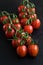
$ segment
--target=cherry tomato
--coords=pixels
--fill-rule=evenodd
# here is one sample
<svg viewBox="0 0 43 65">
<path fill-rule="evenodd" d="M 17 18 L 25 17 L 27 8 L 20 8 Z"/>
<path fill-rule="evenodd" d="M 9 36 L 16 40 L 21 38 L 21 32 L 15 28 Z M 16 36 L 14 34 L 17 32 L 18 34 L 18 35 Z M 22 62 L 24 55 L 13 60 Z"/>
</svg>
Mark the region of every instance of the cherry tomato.
<svg viewBox="0 0 43 65">
<path fill-rule="evenodd" d="M 16 30 L 20 30 L 21 28 L 21 24 L 19 22 L 18 24 L 14 24 L 14 25 L 16 29 Z"/>
<path fill-rule="evenodd" d="M 17 54 L 21 57 L 25 57 L 27 53 L 27 49 L 25 45 L 21 46 L 18 46 L 17 49 Z"/>
<path fill-rule="evenodd" d="M 10 25 L 9 23 L 3 25 L 3 30 L 6 31 Z"/>
<path fill-rule="evenodd" d="M 19 18 L 24 18 L 28 15 L 27 12 L 20 12 L 19 14 Z"/>
<path fill-rule="evenodd" d="M 31 25 L 28 25 L 24 26 L 24 31 L 29 33 L 30 35 L 33 31 L 33 27 Z"/>
<path fill-rule="evenodd" d="M 38 45 L 32 44 L 28 46 L 28 53 L 31 54 L 29 55 L 34 57 L 37 56 L 39 51 L 39 47 L 37 46 Z"/>
<path fill-rule="evenodd" d="M 21 12 L 23 8 L 24 9 L 26 10 L 26 6 L 22 5 L 18 7 L 18 12 Z"/>
<path fill-rule="evenodd" d="M 0 19 L 1 22 L 8 18 L 6 15 L 4 17 L 3 15 Z"/>
<path fill-rule="evenodd" d="M 26 18 L 23 18 L 23 20 L 22 18 L 20 22 L 22 26 L 25 26 L 28 19 Z"/>
<path fill-rule="evenodd" d="M 40 27 L 40 23 L 41 24 L 39 19 L 37 19 L 33 21 L 32 24 L 32 25 L 34 29 L 38 29 Z"/>
<path fill-rule="evenodd" d="M 19 23 L 19 19 L 17 18 L 15 19 L 12 20 L 12 21 L 14 24 Z"/>
<path fill-rule="evenodd" d="M 31 45 L 29 44 L 33 41 L 32 40 L 31 36 L 28 36 L 27 40 L 26 38 L 26 45 Z"/>
<path fill-rule="evenodd" d="M 12 38 L 13 37 L 15 33 L 14 29 L 9 30 L 11 31 L 7 30 L 6 30 L 5 34 L 7 38 Z"/>
<path fill-rule="evenodd" d="M 15 48 L 20 45 L 21 39 L 19 38 L 17 39 L 13 39 L 12 42 L 12 46 Z"/>
</svg>

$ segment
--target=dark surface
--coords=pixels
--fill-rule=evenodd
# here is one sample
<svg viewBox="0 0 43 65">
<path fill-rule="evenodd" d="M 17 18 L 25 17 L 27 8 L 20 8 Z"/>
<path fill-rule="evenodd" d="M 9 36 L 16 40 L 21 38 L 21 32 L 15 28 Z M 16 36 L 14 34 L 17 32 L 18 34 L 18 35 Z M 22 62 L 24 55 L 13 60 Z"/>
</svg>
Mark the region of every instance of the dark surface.
<svg viewBox="0 0 43 65">
<path fill-rule="evenodd" d="M 39 45 L 38 43 L 40 50 L 39 51 L 39 55 L 35 58 L 30 58 L 32 57 L 26 56 L 26 57 L 22 59 L 17 56 L 14 49 L 12 48 L 11 43 L 7 40 L 5 35 L 2 29 L 2 25 L 0 23 L 0 65 L 43 65 L 43 0 L 31 0 L 31 2 L 35 3 L 38 17 L 41 21 L 41 25 L 40 29 L 35 31 L 33 34 L 33 38 L 37 40 L 39 40 Z M 22 1 L 20 0 L 0 0 L 0 11 L 7 10 L 9 12 L 17 12 L 17 9 L 16 11 L 18 4 Z"/>
</svg>

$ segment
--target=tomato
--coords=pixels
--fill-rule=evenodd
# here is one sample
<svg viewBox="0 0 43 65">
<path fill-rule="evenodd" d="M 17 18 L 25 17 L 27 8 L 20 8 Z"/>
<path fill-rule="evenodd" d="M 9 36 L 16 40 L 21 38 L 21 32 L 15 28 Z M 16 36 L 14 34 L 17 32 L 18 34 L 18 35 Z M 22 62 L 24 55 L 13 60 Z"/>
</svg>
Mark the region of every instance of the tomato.
<svg viewBox="0 0 43 65">
<path fill-rule="evenodd" d="M 20 22 L 22 26 L 25 26 L 28 19 L 26 18 L 23 18 L 23 20 L 22 18 Z"/>
<path fill-rule="evenodd" d="M 33 21 L 32 24 L 32 25 L 34 29 L 38 29 L 40 27 L 40 23 L 41 24 L 39 19 L 37 19 Z"/>
<path fill-rule="evenodd" d="M 11 31 L 7 30 L 6 29 L 5 34 L 7 38 L 12 38 L 13 37 L 15 33 L 14 29 L 9 30 Z"/>
<path fill-rule="evenodd" d="M 27 25 L 25 26 L 24 27 L 24 31 L 30 34 L 33 32 L 33 27 L 31 25 Z"/>
<path fill-rule="evenodd" d="M 20 30 L 21 28 L 21 24 L 19 22 L 18 24 L 14 24 L 14 25 L 16 29 L 16 30 Z"/>
<path fill-rule="evenodd" d="M 25 18 L 27 16 L 27 12 L 20 12 L 19 14 L 19 18 Z"/>
<path fill-rule="evenodd" d="M 34 19 L 37 18 L 37 15 L 35 14 L 31 15 L 30 14 L 30 18 Z"/>
<path fill-rule="evenodd" d="M 15 48 L 20 45 L 21 39 L 19 38 L 17 39 L 13 39 L 12 42 L 12 46 Z"/>
<path fill-rule="evenodd" d="M 28 53 L 31 54 L 29 55 L 34 57 L 37 56 L 39 51 L 39 47 L 37 46 L 38 45 L 32 44 L 28 46 Z"/>
<path fill-rule="evenodd" d="M 19 19 L 17 18 L 15 19 L 12 20 L 12 21 L 14 24 L 19 23 Z"/>
<path fill-rule="evenodd" d="M 32 40 L 31 36 L 28 36 L 27 40 L 26 38 L 26 45 L 31 45 L 29 44 L 33 41 Z"/>
<path fill-rule="evenodd" d="M 8 18 L 6 15 L 4 17 L 3 15 L 0 19 L 1 22 Z"/>
<path fill-rule="evenodd" d="M 25 57 L 27 53 L 27 49 L 25 45 L 21 46 L 18 46 L 17 49 L 17 54 L 21 57 Z"/>
<path fill-rule="evenodd" d="M 3 25 L 3 30 L 6 31 L 10 25 L 9 23 Z"/>
<path fill-rule="evenodd" d="M 22 5 L 21 4 L 18 8 L 18 12 L 21 12 L 23 8 L 24 9 L 26 10 L 26 6 Z"/>
</svg>

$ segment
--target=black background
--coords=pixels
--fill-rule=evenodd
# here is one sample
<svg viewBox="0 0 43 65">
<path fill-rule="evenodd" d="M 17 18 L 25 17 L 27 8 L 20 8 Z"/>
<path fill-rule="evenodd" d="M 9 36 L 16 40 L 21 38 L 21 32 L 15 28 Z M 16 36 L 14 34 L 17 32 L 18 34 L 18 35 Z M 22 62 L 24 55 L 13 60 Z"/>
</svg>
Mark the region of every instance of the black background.
<svg viewBox="0 0 43 65">
<path fill-rule="evenodd" d="M 0 24 L 0 65 L 43 65 L 43 0 L 31 0 L 31 2 L 35 3 L 36 7 L 36 9 L 38 17 L 41 21 L 41 25 L 40 29 L 39 29 L 35 31 L 34 30 L 33 37 L 33 38 L 39 41 L 39 45 L 38 43 L 39 47 L 39 50 L 40 48 L 38 56 L 36 58 L 32 58 L 28 56 L 27 56 L 24 58 L 19 58 L 15 52 L 16 51 L 12 48 L 11 43 L 11 42 L 7 40 L 5 35 L 2 29 L 2 24 Z M 17 12 L 17 8 L 20 3 L 22 0 L 0 0 L 0 11 L 7 10 L 9 12 L 15 12 L 16 13 Z"/>
</svg>

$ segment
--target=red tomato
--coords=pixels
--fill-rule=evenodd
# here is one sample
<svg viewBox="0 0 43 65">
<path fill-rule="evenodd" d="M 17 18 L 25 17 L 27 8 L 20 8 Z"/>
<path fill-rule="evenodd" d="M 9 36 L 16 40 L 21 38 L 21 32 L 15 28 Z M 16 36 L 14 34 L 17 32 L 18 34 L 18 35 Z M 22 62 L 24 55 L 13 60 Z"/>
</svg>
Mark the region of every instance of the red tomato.
<svg viewBox="0 0 43 65">
<path fill-rule="evenodd" d="M 4 17 L 3 15 L 0 19 L 1 22 L 8 18 L 6 15 Z"/>
<path fill-rule="evenodd" d="M 22 18 L 20 22 L 22 26 L 25 26 L 28 19 L 26 18 L 23 18 L 23 20 Z"/>
<path fill-rule="evenodd" d="M 19 18 L 25 18 L 27 16 L 27 12 L 20 12 L 19 14 Z"/>
<path fill-rule="evenodd" d="M 19 23 L 19 19 L 17 18 L 15 19 L 12 20 L 12 21 L 14 24 Z"/>
<path fill-rule="evenodd" d="M 15 48 L 20 45 L 21 39 L 19 38 L 17 39 L 13 39 L 12 42 L 12 46 Z"/>
<path fill-rule="evenodd" d="M 40 27 L 40 23 L 41 24 L 39 19 L 37 19 L 33 21 L 32 24 L 32 25 L 34 29 L 38 29 Z"/>
<path fill-rule="evenodd" d="M 7 38 L 12 38 L 13 37 L 15 33 L 14 29 L 11 29 L 11 31 L 6 30 L 5 34 Z"/>
<path fill-rule="evenodd" d="M 6 31 L 10 25 L 9 23 L 3 25 L 3 30 Z"/>
<path fill-rule="evenodd" d="M 24 26 L 24 31 L 29 33 L 30 35 L 33 31 L 33 27 L 31 25 L 28 25 Z"/>
<path fill-rule="evenodd" d="M 21 28 L 21 24 L 19 22 L 18 24 L 14 24 L 14 25 L 16 28 L 16 30 L 20 30 Z"/>
<path fill-rule="evenodd" d="M 24 9 L 26 10 L 26 6 L 22 5 L 18 7 L 18 12 L 21 12 L 23 8 Z"/>
<path fill-rule="evenodd" d="M 32 44 L 28 46 L 28 53 L 31 54 L 29 55 L 34 57 L 37 56 L 39 51 L 39 47 L 36 45 Z"/>
<path fill-rule="evenodd" d="M 30 44 L 32 41 L 32 39 L 30 35 L 26 40 L 27 44 L 26 42 L 26 45 L 30 45 Z"/>
<path fill-rule="evenodd" d="M 25 45 L 21 46 L 18 46 L 17 49 L 17 54 L 21 57 L 25 57 L 27 53 L 27 49 Z"/>
</svg>

